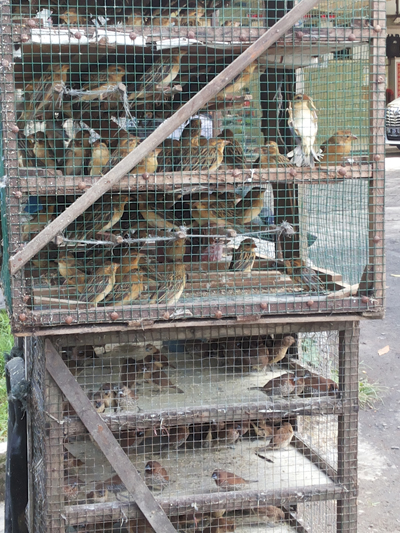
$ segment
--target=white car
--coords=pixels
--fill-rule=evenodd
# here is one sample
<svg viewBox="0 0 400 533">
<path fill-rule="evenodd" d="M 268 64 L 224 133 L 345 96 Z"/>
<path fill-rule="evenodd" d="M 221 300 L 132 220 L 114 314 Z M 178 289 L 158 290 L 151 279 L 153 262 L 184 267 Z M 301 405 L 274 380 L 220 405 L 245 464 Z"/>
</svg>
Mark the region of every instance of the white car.
<svg viewBox="0 0 400 533">
<path fill-rule="evenodd" d="M 396 145 L 400 150 L 400 98 L 397 98 L 388 104 L 386 108 L 385 127 L 385 142 L 390 145 Z"/>
</svg>

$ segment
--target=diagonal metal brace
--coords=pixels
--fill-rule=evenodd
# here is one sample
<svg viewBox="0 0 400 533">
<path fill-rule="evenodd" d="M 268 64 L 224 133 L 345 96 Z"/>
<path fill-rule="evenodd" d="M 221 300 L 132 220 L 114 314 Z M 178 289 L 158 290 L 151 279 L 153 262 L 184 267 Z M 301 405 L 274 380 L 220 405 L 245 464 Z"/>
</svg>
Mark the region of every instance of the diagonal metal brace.
<svg viewBox="0 0 400 533">
<path fill-rule="evenodd" d="M 46 368 L 49 373 L 68 400 L 95 441 L 111 465 L 119 476 L 135 502 L 156 533 L 176 533 L 175 529 L 162 509 L 150 491 L 108 427 L 95 409 L 62 359 L 50 340 L 45 340 Z M 60 483 L 64 482 L 61 478 Z"/>
<path fill-rule="evenodd" d="M 20 251 L 10 258 L 10 272 L 13 276 L 35 255 L 98 199 L 109 190 L 150 152 L 160 144 L 184 122 L 192 116 L 210 100 L 226 87 L 228 83 L 241 73 L 245 68 L 253 62 L 289 30 L 321 0 L 303 0 L 294 7 L 280 20 L 263 34 L 259 39 L 239 56 L 234 61 L 175 113 L 163 123 L 148 137 L 70 206 L 36 236 Z"/>
</svg>

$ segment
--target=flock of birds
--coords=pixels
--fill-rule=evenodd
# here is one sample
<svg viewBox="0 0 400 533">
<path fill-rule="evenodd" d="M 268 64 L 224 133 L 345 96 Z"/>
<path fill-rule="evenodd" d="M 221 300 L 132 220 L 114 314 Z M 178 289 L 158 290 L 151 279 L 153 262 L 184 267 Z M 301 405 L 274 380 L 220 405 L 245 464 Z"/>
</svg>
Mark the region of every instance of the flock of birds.
<svg viewBox="0 0 400 533">
<path fill-rule="evenodd" d="M 287 449 L 294 438 L 294 427 L 289 419 L 271 420 L 261 417 L 233 421 L 213 420 L 208 423 L 199 423 L 166 427 L 161 423 L 159 427 L 127 430 L 121 427 L 116 436 L 122 448 L 129 454 L 146 454 L 148 449 L 152 450 L 153 459 L 144 463 L 143 480 L 152 491 L 162 491 L 176 483 L 163 464 L 163 459 L 173 452 L 199 448 L 214 450 L 233 448 L 240 442 L 260 441 L 261 446 L 255 447 L 253 451 L 258 458 L 273 464 L 276 457 L 269 452 Z M 179 361 L 172 363 L 164 350 L 147 343 L 143 358 L 129 357 L 121 360 L 119 383 L 103 383 L 98 390 L 89 393 L 89 398 L 98 414 L 138 412 L 138 391 L 145 384 L 150 386 L 152 395 L 161 392 L 172 394 L 185 394 L 183 390 L 169 380 L 169 368 L 179 368 Z M 206 359 L 216 361 L 217 365 L 241 374 L 255 370 L 264 370 L 280 364 L 296 341 L 292 335 L 277 335 L 273 338 L 266 336 L 232 337 L 204 340 L 188 340 L 183 343 L 186 354 L 202 360 L 202 368 Z M 231 513 L 221 510 L 219 515 L 205 514 L 183 515 L 174 519 L 180 527 L 212 532 L 233 531 L 241 525 L 272 523 L 284 520 L 284 513 L 278 508 L 270 506 Z M 298 369 L 267 381 L 263 387 L 250 387 L 276 401 L 304 396 L 338 395 L 338 386 L 334 381 L 304 369 Z M 104 481 L 94 481 L 92 489 L 88 492 L 84 482 L 78 478 L 79 468 L 85 465 L 84 461 L 66 450 L 64 457 L 65 482 L 64 491 L 66 501 L 71 502 L 81 498 L 90 503 L 102 503 L 116 498 L 121 501 L 128 496 L 125 486 L 117 474 Z M 213 468 L 208 475 L 219 491 L 245 490 L 258 480 L 244 478 L 236 473 L 218 468 Z M 78 370 L 87 364 L 87 360 L 97 356 L 89 347 L 73 347 L 65 355 L 66 361 Z M 63 404 L 64 416 L 68 417 L 76 415 L 69 402 Z"/>
</svg>

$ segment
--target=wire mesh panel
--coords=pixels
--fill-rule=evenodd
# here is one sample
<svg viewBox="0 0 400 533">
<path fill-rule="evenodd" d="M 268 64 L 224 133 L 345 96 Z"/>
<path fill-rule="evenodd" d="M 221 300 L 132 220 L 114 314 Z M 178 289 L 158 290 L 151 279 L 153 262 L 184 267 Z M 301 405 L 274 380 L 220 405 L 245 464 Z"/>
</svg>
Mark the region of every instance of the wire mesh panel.
<svg viewBox="0 0 400 533">
<path fill-rule="evenodd" d="M 347 322 L 325 324 L 254 325 L 250 326 L 188 329 L 149 330 L 133 333 L 54 338 L 53 344 L 97 413 L 104 421 L 177 530 L 261 532 L 268 526 L 279 532 L 297 531 L 300 523 L 309 531 L 331 531 L 336 523 L 335 517 L 317 516 L 312 506 L 297 508 L 297 504 L 338 499 L 337 521 L 343 525 L 354 510 L 356 459 L 358 379 L 358 325 Z M 151 530 L 134 503 L 135 497 L 127 491 L 114 456 L 102 453 L 96 436 L 88 433 L 74 408 L 77 395 L 67 388 L 62 393 L 50 377 L 45 384 L 47 504 L 47 531 L 143 532 Z M 354 531 L 352 523 L 345 531 Z"/>
<path fill-rule="evenodd" d="M 246 315 L 250 314 L 379 311 L 383 305 L 382 183 L 383 117 L 384 2 L 330 0 L 319 4 L 284 36 L 179 126 L 167 139 L 163 139 L 114 187 L 81 214 L 68 216 L 56 239 L 29 242 L 105 175 L 228 66 L 262 34 L 293 7 L 292 2 L 178 1 L 173 2 L 97 3 L 13 2 L 3 8 L 3 115 L 7 135 L 3 138 L 8 194 L 3 230 L 8 236 L 5 258 L 11 256 L 12 278 L 5 272 L 5 285 L 12 285 L 13 311 L 17 327 L 132 320 Z M 25 266 L 12 257 L 33 245 L 35 254 Z"/>
</svg>

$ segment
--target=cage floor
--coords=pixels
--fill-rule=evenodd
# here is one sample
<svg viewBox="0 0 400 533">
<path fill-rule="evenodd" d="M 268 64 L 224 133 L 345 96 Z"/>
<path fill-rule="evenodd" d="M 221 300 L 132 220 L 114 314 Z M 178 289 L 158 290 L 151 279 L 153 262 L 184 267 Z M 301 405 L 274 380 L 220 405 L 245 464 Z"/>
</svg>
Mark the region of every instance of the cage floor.
<svg viewBox="0 0 400 533">
<path fill-rule="evenodd" d="M 173 499 L 186 496 L 223 492 L 227 491 L 217 487 L 211 476 L 215 469 L 225 470 L 252 481 L 240 490 L 273 491 L 286 490 L 333 483 L 322 471 L 292 446 L 281 450 L 270 450 L 260 453 L 272 461 L 271 463 L 261 458 L 255 453 L 258 448 L 264 446 L 269 440 L 257 439 L 253 441 L 244 440 L 236 444 L 234 448 L 226 446 L 213 449 L 196 448 L 162 452 L 140 447 L 137 453 L 129 455 L 130 459 L 144 478 L 145 464 L 151 460 L 160 462 L 169 474 L 170 484 L 161 491 L 154 490 L 153 492 L 165 498 Z M 85 494 L 89 493 L 98 484 L 112 477 L 115 473 L 100 451 L 90 439 L 64 444 L 67 450 L 84 463 L 76 472 L 81 481 L 79 499 L 86 499 Z M 128 501 L 128 493 L 120 493 L 119 501 Z M 110 502 L 116 498 L 110 493 L 108 497 Z"/>
</svg>

